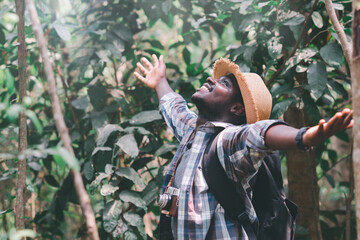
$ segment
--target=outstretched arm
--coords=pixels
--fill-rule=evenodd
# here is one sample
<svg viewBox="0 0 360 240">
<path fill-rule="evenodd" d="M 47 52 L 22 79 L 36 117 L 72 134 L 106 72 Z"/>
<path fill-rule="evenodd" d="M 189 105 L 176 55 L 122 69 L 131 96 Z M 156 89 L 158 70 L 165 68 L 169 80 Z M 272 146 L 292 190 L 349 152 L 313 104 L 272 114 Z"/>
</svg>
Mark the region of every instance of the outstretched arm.
<svg viewBox="0 0 360 240">
<path fill-rule="evenodd" d="M 343 111 L 337 113 L 327 122 L 323 119 L 319 121 L 319 124 L 310 128 L 305 132 L 303 136 L 302 141 L 305 146 L 310 147 L 315 146 L 321 143 L 333 135 L 337 133 L 353 126 L 353 122 L 352 117 L 353 111 L 349 109 L 344 109 Z M 273 149 L 284 150 L 289 150 L 298 148 L 295 141 L 295 138 L 299 131 L 299 129 L 284 125 L 274 125 L 268 129 L 265 135 L 265 142 L 268 147 Z"/>
<path fill-rule="evenodd" d="M 167 81 L 165 71 L 166 73 L 166 67 L 164 62 L 163 55 L 160 56 L 158 60 L 157 56 L 154 53 L 152 56 L 154 64 L 153 66 L 145 57 L 141 58 L 141 62 L 146 66 L 146 68 L 139 62 L 138 61 L 137 65 L 140 70 L 145 76 L 145 77 L 136 72 L 134 72 L 134 76 L 145 84 L 149 87 L 155 89 L 157 93 L 159 101 L 161 97 L 170 92 L 173 92 Z"/>
</svg>

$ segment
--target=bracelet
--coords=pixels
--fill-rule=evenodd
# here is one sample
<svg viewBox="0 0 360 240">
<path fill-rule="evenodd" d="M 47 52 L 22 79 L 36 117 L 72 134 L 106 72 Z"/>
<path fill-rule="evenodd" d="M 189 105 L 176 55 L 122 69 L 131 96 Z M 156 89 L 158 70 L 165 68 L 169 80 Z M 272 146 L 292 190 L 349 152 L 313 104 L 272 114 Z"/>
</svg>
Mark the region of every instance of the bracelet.
<svg viewBox="0 0 360 240">
<path fill-rule="evenodd" d="M 310 127 L 302 127 L 304 128 L 300 128 L 295 138 L 295 142 L 298 148 L 299 149 L 304 151 L 309 150 L 313 147 L 305 146 L 303 143 L 303 136 L 305 133 L 309 128 Z"/>
</svg>

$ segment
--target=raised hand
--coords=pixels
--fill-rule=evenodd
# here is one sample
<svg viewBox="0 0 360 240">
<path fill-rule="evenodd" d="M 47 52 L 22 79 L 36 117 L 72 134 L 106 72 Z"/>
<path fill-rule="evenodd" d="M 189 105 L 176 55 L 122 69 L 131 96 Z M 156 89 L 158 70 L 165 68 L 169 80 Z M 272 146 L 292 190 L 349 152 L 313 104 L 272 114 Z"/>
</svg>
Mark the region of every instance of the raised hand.
<svg viewBox="0 0 360 240">
<path fill-rule="evenodd" d="M 353 126 L 354 121 L 352 118 L 353 112 L 354 111 L 346 108 L 341 112 L 336 113 L 327 123 L 324 119 L 320 120 L 318 125 L 315 126 L 308 129 L 303 136 L 303 144 L 306 146 L 314 146 L 320 144 L 328 138 L 335 134 Z"/>
<path fill-rule="evenodd" d="M 158 87 L 161 82 L 167 82 L 165 73 L 166 71 L 166 67 L 164 62 L 163 55 L 160 56 L 158 60 L 157 56 L 154 53 L 152 56 L 154 64 L 153 66 L 145 57 L 141 58 L 141 62 L 145 65 L 145 67 L 139 62 L 138 61 L 137 65 L 140 70 L 145 76 L 145 77 L 136 72 L 134 72 L 134 76 L 145 84 L 150 88 L 154 88 Z"/>
</svg>

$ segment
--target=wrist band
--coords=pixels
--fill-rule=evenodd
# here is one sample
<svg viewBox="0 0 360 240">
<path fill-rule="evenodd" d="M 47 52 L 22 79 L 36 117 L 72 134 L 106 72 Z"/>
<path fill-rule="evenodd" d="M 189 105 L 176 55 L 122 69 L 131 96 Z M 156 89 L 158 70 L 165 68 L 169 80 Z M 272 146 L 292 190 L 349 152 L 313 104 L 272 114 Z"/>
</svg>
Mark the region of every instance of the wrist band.
<svg viewBox="0 0 360 240">
<path fill-rule="evenodd" d="M 300 128 L 295 138 L 295 142 L 298 148 L 299 149 L 305 151 L 311 149 L 311 147 L 307 146 L 306 147 L 303 143 L 303 136 L 305 133 L 309 128 L 310 127 L 302 127 L 304 128 Z"/>
</svg>

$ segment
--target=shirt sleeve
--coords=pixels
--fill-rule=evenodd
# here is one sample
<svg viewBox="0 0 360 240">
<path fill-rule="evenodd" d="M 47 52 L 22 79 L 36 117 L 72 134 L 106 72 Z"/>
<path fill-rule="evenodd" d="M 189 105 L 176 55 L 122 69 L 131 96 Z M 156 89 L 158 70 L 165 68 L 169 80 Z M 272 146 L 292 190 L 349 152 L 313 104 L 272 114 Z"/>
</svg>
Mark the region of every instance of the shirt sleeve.
<svg viewBox="0 0 360 240">
<path fill-rule="evenodd" d="M 229 178 L 236 182 L 240 182 L 244 185 L 254 176 L 261 164 L 262 160 L 265 156 L 274 152 L 274 150 L 267 147 L 264 140 L 266 131 L 272 126 L 279 124 L 286 124 L 285 122 L 278 120 L 262 120 L 253 124 L 237 126 L 227 128 L 220 133 L 217 144 L 217 151 L 219 159 Z"/>
<path fill-rule="evenodd" d="M 172 92 L 163 96 L 160 100 L 159 109 L 160 113 L 163 117 L 167 125 L 174 134 L 177 139 L 181 141 L 183 137 L 188 131 L 192 131 L 195 127 L 197 116 L 194 112 L 190 111 L 184 98 L 176 93 Z"/>
</svg>

